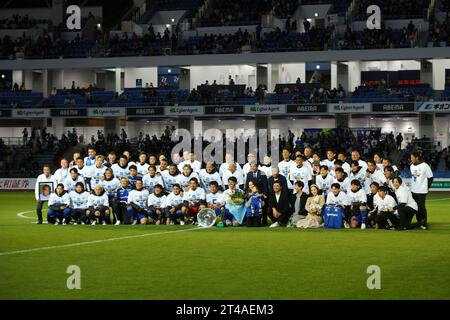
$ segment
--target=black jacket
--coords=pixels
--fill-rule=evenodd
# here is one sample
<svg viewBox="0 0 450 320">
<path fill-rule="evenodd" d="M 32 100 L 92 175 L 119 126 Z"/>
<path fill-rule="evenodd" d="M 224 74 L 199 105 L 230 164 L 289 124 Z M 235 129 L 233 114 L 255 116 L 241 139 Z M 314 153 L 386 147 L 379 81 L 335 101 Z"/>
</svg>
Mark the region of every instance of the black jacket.
<svg viewBox="0 0 450 320">
<path fill-rule="evenodd" d="M 251 180 L 252 181 L 257 185 L 259 193 L 261 193 L 267 196 L 268 196 L 269 192 L 267 177 L 261 170 L 257 170 L 256 174 L 256 178 L 254 177 L 254 173 L 251 171 L 247 173 L 245 185 L 245 191 L 248 191 L 248 184 Z"/>
<path fill-rule="evenodd" d="M 268 180 L 268 189 L 269 193 L 273 192 L 273 185 L 275 181 L 279 181 L 280 182 L 282 186 L 282 190 L 287 191 L 288 191 L 288 187 L 286 178 L 283 175 L 279 174 L 277 178 L 277 180 L 275 180 L 273 176 L 269 177 Z"/>
<path fill-rule="evenodd" d="M 308 195 L 307 194 L 303 192 L 300 198 L 300 210 L 298 213 L 298 214 L 303 215 L 307 215 L 308 212 L 306 211 L 305 207 L 308 197 Z M 295 213 L 295 203 L 297 198 L 297 194 L 292 194 L 291 197 L 291 204 L 292 212 Z"/>
</svg>

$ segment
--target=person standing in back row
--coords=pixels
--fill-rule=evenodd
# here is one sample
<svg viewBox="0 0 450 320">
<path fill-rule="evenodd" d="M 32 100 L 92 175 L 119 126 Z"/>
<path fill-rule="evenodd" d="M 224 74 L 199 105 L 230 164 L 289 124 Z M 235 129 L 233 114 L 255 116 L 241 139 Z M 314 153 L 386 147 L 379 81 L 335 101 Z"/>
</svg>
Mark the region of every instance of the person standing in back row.
<svg viewBox="0 0 450 320">
<path fill-rule="evenodd" d="M 428 229 L 427 218 L 426 201 L 426 197 L 433 181 L 433 175 L 432 171 L 430 167 L 427 163 L 423 162 L 422 157 L 418 152 L 413 152 L 410 157 L 412 163 L 410 169 L 412 177 L 411 182 L 411 190 L 413 199 L 416 201 L 418 208 L 418 222 L 421 223 L 420 228 L 424 229 Z"/>
</svg>

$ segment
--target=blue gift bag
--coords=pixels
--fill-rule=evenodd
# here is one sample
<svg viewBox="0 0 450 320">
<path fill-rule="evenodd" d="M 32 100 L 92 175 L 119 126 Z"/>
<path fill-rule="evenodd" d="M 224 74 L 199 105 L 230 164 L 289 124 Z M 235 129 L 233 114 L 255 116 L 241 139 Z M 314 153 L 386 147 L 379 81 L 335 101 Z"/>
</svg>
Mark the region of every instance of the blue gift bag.
<svg viewBox="0 0 450 320">
<path fill-rule="evenodd" d="M 343 210 L 341 207 L 331 206 L 326 206 L 323 214 L 324 222 L 324 228 L 333 228 L 337 229 L 341 228 L 344 214 L 343 215 Z"/>
</svg>

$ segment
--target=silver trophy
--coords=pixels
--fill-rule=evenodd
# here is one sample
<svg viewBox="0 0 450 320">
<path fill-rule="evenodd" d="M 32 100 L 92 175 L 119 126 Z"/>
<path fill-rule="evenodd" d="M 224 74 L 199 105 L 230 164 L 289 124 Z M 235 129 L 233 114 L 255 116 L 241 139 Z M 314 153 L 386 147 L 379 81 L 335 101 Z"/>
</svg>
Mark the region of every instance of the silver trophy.
<svg viewBox="0 0 450 320">
<path fill-rule="evenodd" d="M 216 216 L 215 211 L 209 208 L 203 208 L 198 212 L 197 217 L 198 224 L 199 226 L 208 228 L 214 226 L 216 220 Z"/>
</svg>

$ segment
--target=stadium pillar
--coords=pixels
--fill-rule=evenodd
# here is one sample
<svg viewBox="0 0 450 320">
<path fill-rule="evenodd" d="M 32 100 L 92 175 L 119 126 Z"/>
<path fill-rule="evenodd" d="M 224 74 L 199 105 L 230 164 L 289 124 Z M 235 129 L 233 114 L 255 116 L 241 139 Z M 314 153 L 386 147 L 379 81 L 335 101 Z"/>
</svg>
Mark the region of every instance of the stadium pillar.
<svg viewBox="0 0 450 320">
<path fill-rule="evenodd" d="M 344 127 L 348 127 L 349 125 L 350 114 L 336 114 L 335 117 L 335 127 L 344 126 Z"/>
<path fill-rule="evenodd" d="M 104 132 L 105 136 L 109 134 L 115 134 L 120 135 L 120 118 L 105 118 L 104 123 Z"/>
<path fill-rule="evenodd" d="M 422 138 L 425 136 L 433 141 L 435 137 L 434 122 L 435 124 L 435 113 L 425 112 L 421 112 L 423 113 L 419 113 L 419 134 L 416 138 Z"/>
<path fill-rule="evenodd" d="M 338 62 L 336 61 L 332 61 L 331 64 L 331 88 L 337 88 L 337 82 Z"/>
<path fill-rule="evenodd" d="M 255 116 L 255 127 L 256 135 L 259 136 L 260 131 L 258 130 L 267 130 L 267 141 L 271 141 L 271 136 L 272 132 L 271 127 L 271 121 L 272 117 L 269 115 L 263 115 L 259 116 Z M 269 145 L 266 146 L 259 141 L 258 150 L 249 150 L 250 153 L 254 153 L 257 157 L 257 160 L 262 163 L 264 159 L 263 159 L 265 154 L 267 154 L 266 150 L 269 151 Z M 278 129 L 280 133 L 285 129 L 287 128 L 275 128 L 273 129 Z"/>
<path fill-rule="evenodd" d="M 194 134 L 194 117 L 183 117 L 178 119 L 178 128 L 180 129 L 184 129 L 188 131 L 192 134 Z"/>
<path fill-rule="evenodd" d="M 66 119 L 61 117 L 56 117 L 58 118 L 52 118 L 52 126 L 54 134 L 56 137 L 60 138 L 65 131 L 64 129 L 65 125 Z"/>
<path fill-rule="evenodd" d="M 358 61 L 352 61 L 348 62 L 348 86 L 347 91 L 351 91 L 353 92 L 355 87 L 358 87 L 361 83 L 361 77 L 360 62 Z"/>
<path fill-rule="evenodd" d="M 422 83 L 428 83 L 433 86 L 433 82 L 432 65 L 429 61 L 425 59 L 421 59 L 420 64 L 421 62 L 420 71 L 420 79 Z"/>
</svg>

